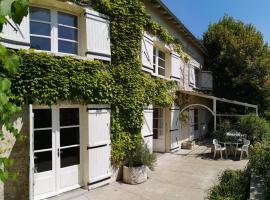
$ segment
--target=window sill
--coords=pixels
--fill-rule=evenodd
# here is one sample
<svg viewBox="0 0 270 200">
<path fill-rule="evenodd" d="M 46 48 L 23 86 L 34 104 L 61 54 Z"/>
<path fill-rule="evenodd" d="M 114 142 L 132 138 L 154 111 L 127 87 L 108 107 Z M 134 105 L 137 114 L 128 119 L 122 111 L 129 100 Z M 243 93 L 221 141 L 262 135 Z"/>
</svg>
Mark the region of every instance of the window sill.
<svg viewBox="0 0 270 200">
<path fill-rule="evenodd" d="M 31 49 L 35 51 L 33 52 L 40 53 L 46 53 L 54 56 L 61 57 L 71 57 L 82 60 L 93 60 L 88 57 L 84 56 L 83 56 L 72 54 L 58 52 L 54 52 L 41 50 Z"/>
</svg>

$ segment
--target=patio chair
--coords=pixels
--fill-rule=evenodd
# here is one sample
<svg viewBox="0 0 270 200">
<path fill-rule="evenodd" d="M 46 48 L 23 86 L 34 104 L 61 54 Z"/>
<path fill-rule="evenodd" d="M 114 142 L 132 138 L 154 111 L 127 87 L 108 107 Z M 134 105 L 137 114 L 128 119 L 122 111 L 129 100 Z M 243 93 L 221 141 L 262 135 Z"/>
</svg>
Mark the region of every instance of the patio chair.
<svg viewBox="0 0 270 200">
<path fill-rule="evenodd" d="M 236 159 L 237 152 L 241 152 L 240 156 L 240 160 L 242 160 L 243 153 L 246 153 L 247 158 L 249 155 L 248 151 L 250 143 L 250 140 L 248 140 L 244 139 L 244 141 L 243 139 L 244 143 L 241 148 L 236 148 L 235 153 L 235 157 Z"/>
<path fill-rule="evenodd" d="M 214 149 L 214 158 L 215 160 L 216 153 L 220 153 L 221 159 L 223 159 L 222 151 L 225 151 L 226 159 L 228 157 L 227 154 L 226 147 L 222 147 L 219 143 L 218 145 L 218 140 L 217 139 L 213 139 Z"/>
</svg>

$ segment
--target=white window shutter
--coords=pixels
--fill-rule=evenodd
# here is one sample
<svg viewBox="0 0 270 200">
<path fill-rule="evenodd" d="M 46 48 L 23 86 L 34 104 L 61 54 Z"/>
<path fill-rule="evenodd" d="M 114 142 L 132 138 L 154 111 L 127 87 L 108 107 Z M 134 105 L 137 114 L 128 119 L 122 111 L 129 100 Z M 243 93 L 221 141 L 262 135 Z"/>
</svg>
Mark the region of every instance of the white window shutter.
<svg viewBox="0 0 270 200">
<path fill-rule="evenodd" d="M 143 110 L 143 122 L 142 131 L 141 129 L 142 136 L 144 140 L 144 142 L 152 153 L 153 149 L 153 106 L 145 106 Z"/>
<path fill-rule="evenodd" d="M 194 86 L 195 84 L 195 70 L 194 65 L 193 67 L 190 63 L 189 66 L 189 81 L 190 85 Z"/>
<path fill-rule="evenodd" d="M 20 25 L 17 24 L 12 21 L 13 20 L 7 17 L 7 22 L 3 27 L 2 33 L 0 35 L 0 43 L 9 48 L 18 49 L 28 49 L 30 46 L 30 36 L 29 29 L 30 31 L 29 20 L 29 15 L 25 16 L 27 17 L 24 17 Z"/>
<path fill-rule="evenodd" d="M 176 52 L 172 52 L 171 55 L 171 74 L 170 78 L 173 80 L 180 81 L 183 76 L 184 75 L 180 75 L 182 74 L 182 70 L 180 69 L 182 69 L 184 64 L 181 58 Z"/>
<path fill-rule="evenodd" d="M 92 10 L 86 9 L 85 17 L 86 29 L 86 55 L 94 59 L 99 59 L 109 61 L 111 60 L 110 36 L 110 25 L 109 18 L 106 16 L 97 12 Z"/>
<path fill-rule="evenodd" d="M 110 179 L 111 175 L 110 158 L 110 153 L 111 149 L 110 144 L 110 107 L 107 105 L 89 105 L 87 109 L 88 111 L 88 145 L 87 149 L 88 151 L 88 188 L 91 189 L 102 185 L 107 184 Z"/>
<path fill-rule="evenodd" d="M 180 115 L 180 108 L 176 106 L 174 106 L 170 108 L 171 114 L 171 123 L 170 128 L 171 142 L 171 146 L 170 151 L 174 151 L 178 149 L 180 144 L 179 142 L 180 140 Z"/>
<path fill-rule="evenodd" d="M 153 73 L 154 69 L 153 68 L 153 39 L 150 35 L 145 33 L 142 40 L 141 49 L 141 55 L 143 70 L 148 72 Z"/>
</svg>

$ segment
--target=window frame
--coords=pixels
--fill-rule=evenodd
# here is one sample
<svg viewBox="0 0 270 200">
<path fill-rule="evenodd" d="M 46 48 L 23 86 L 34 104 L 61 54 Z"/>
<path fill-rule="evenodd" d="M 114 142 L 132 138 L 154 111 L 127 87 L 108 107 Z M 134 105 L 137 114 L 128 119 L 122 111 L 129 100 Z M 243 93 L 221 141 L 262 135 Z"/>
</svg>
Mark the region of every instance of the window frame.
<svg viewBox="0 0 270 200">
<path fill-rule="evenodd" d="M 73 13 L 68 11 L 50 7 L 44 6 L 34 5 L 36 4 L 30 6 L 30 10 L 31 8 L 32 7 L 42 9 L 46 9 L 50 11 L 50 15 L 51 23 L 50 21 L 51 27 L 51 34 L 50 38 L 51 44 L 51 49 L 50 51 L 44 50 L 35 49 L 35 51 L 40 52 L 56 53 L 57 54 L 66 55 L 79 56 L 80 54 L 80 33 L 81 29 L 80 24 L 80 17 L 77 13 Z M 72 28 L 73 30 L 73 28 L 77 30 L 77 40 L 78 41 L 61 38 L 58 37 L 58 27 L 59 25 L 63 27 Z M 76 54 L 70 53 L 60 52 L 58 47 L 59 47 L 58 43 L 59 39 L 61 41 L 66 41 L 74 43 L 78 44 L 77 45 L 77 52 Z M 71 15 L 77 18 L 77 27 L 74 27 L 58 23 L 58 13 L 63 13 L 69 15 Z M 31 20 L 30 16 L 29 18 L 29 22 L 34 21 L 36 20 Z M 35 34 L 31 34 L 30 32 L 30 36 L 35 36 Z M 30 39 L 30 43 L 31 45 L 31 41 Z M 39 35 L 36 36 L 39 37 Z"/>
<path fill-rule="evenodd" d="M 166 61 L 166 51 L 165 51 L 160 48 L 156 46 L 153 46 L 153 74 L 157 75 L 155 76 L 166 77 L 167 62 Z M 159 59 L 163 61 L 164 61 L 165 65 L 164 67 L 160 66 L 159 63 Z M 159 74 L 159 70 L 160 68 L 164 70 L 164 74 L 165 75 Z M 162 52 L 164 55 L 164 59 L 160 57 L 159 56 L 159 52 Z"/>
</svg>

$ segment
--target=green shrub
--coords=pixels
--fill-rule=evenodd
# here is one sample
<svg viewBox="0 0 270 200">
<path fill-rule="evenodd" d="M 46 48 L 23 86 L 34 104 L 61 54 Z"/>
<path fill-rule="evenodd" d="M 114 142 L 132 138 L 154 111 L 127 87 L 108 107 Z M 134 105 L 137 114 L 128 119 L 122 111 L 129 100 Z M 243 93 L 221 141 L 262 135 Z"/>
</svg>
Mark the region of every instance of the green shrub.
<svg viewBox="0 0 270 200">
<path fill-rule="evenodd" d="M 248 169 L 247 169 L 243 171 L 239 170 L 225 170 L 219 178 L 219 183 L 211 188 L 208 194 L 208 199 L 211 200 L 246 200 L 249 198 L 250 180 L 250 173 Z"/>
<path fill-rule="evenodd" d="M 214 130 L 211 135 L 211 137 L 220 141 L 227 141 L 227 137 L 226 134 L 229 130 L 230 132 L 231 127 L 230 123 L 226 121 L 223 122 L 219 124 L 217 124 L 217 128 L 215 132 Z"/>
<path fill-rule="evenodd" d="M 268 122 L 266 120 L 255 115 L 247 115 L 249 116 L 244 116 L 239 118 L 238 127 L 239 125 L 239 131 L 243 134 L 247 134 L 247 140 L 248 138 L 251 142 L 252 143 L 261 141 L 264 139 L 269 138 L 269 135 L 270 131 Z"/>
<path fill-rule="evenodd" d="M 265 185 L 266 193 L 267 196 L 270 197 L 270 152 L 270 140 L 263 140 L 265 141 L 258 142 L 253 145 L 252 146 L 251 150 L 250 163 L 251 169 L 258 175 L 262 178 Z"/>
<path fill-rule="evenodd" d="M 140 142 L 136 144 L 136 148 L 135 149 L 128 152 L 125 161 L 125 165 L 129 167 L 135 167 L 143 165 L 144 165 L 150 168 L 148 169 L 154 170 L 154 165 L 156 161 L 156 155 L 150 152 L 146 144 L 144 144 L 141 142 Z"/>
</svg>

